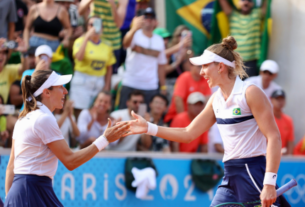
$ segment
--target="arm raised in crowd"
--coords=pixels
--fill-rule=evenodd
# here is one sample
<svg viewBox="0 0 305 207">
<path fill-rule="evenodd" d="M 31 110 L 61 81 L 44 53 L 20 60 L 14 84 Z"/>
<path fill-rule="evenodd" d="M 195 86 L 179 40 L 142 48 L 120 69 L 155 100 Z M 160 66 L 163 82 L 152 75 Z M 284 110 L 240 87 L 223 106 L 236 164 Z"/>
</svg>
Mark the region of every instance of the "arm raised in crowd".
<svg viewBox="0 0 305 207">
<path fill-rule="evenodd" d="M 89 31 L 87 31 L 85 35 L 82 43 L 81 44 L 80 48 L 76 54 L 75 53 L 75 57 L 78 61 L 82 61 L 84 58 L 86 48 L 87 44 L 87 43 L 92 35 L 95 33 L 95 30 L 93 26 Z"/>
<path fill-rule="evenodd" d="M 133 37 L 136 31 L 141 28 L 143 23 L 144 17 L 145 16 L 141 16 L 137 17 L 134 17 L 132 24 L 132 28 L 128 31 L 123 40 L 123 45 L 125 49 L 129 47 L 130 47 L 131 43 L 133 39 Z"/>
<path fill-rule="evenodd" d="M 65 36 L 62 42 L 62 44 L 65 46 L 63 47 L 68 47 L 69 45 L 70 38 L 72 35 L 72 30 L 70 22 L 70 20 L 68 12 L 65 8 L 61 7 L 60 9 L 59 18 L 62 23 L 64 28 L 66 32 Z"/>
<path fill-rule="evenodd" d="M 112 66 L 108 66 L 107 69 L 107 71 L 105 77 L 105 85 L 103 89 L 103 91 L 110 91 L 111 87 L 111 83 L 112 71 Z"/>
<path fill-rule="evenodd" d="M 126 14 L 127 6 L 129 0 L 119 0 L 118 7 L 117 9 L 117 7 L 114 0 L 108 0 L 109 4 L 110 2 L 113 17 L 117 27 L 119 28 L 123 25 Z"/>
<path fill-rule="evenodd" d="M 229 16 L 232 12 L 233 10 L 231 6 L 228 2 L 227 0 L 219 0 L 220 5 L 225 14 Z"/>
<path fill-rule="evenodd" d="M 78 11 L 80 15 L 84 15 L 86 11 L 90 6 L 90 4 L 94 1 L 92 0 L 82 0 L 79 5 Z"/>
<path fill-rule="evenodd" d="M 23 36 L 25 44 L 26 47 L 29 48 L 29 43 L 30 33 L 32 26 L 32 25 L 34 18 L 35 13 L 37 10 L 37 5 L 33 5 L 30 9 L 27 17 L 25 26 L 23 34 Z"/>
</svg>

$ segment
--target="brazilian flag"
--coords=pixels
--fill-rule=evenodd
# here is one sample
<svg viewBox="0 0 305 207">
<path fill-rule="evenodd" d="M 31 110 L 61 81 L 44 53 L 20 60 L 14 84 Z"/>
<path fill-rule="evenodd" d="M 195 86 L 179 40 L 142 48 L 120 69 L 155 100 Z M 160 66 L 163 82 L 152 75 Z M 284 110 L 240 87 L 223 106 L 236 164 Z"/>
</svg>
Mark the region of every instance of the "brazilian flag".
<svg viewBox="0 0 305 207">
<path fill-rule="evenodd" d="M 193 50 L 196 55 L 202 54 L 203 50 L 208 46 L 208 41 L 211 36 L 210 34 L 212 15 L 213 17 L 213 10 L 214 0 L 165 0 L 166 12 L 166 22 L 167 28 L 172 34 L 176 27 L 180 25 L 185 25 L 192 31 L 193 43 Z"/>
<path fill-rule="evenodd" d="M 211 32 L 211 37 L 209 41 L 209 45 L 210 45 L 221 42 L 221 40 L 229 35 L 229 22 L 228 18 L 224 12 L 222 10 L 218 0 L 216 0 L 214 4 L 214 11 L 212 19 Z M 267 59 L 268 51 L 269 39 L 271 35 L 272 22 L 271 13 L 271 1 L 273 0 L 253 0 L 255 7 L 261 7 L 261 3 L 265 1 L 267 1 L 267 8 L 265 17 L 263 22 L 262 23 L 261 49 L 258 64 L 259 67 L 263 61 Z M 238 5 L 239 0 L 227 0 L 232 7 L 237 10 L 239 9 L 239 3 Z"/>
</svg>

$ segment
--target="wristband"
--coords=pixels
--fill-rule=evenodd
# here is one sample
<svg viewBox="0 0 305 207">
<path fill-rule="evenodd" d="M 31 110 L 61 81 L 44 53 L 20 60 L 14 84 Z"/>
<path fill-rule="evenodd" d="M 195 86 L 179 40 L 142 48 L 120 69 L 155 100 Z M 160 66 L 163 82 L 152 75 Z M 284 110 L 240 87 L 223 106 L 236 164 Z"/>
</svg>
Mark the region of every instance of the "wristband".
<svg viewBox="0 0 305 207">
<path fill-rule="evenodd" d="M 166 90 L 168 88 L 166 87 L 168 86 L 164 85 L 159 88 L 162 90 Z"/>
<path fill-rule="evenodd" d="M 106 147 L 107 147 L 109 143 L 105 136 L 103 135 L 101 136 L 94 141 L 93 144 L 95 144 L 99 151 L 100 151 Z"/>
<path fill-rule="evenodd" d="M 263 184 L 265 185 L 266 184 L 275 186 L 276 185 L 277 175 L 276 173 L 268 172 L 266 172 L 265 175 Z"/>
<path fill-rule="evenodd" d="M 156 135 L 158 131 L 158 126 L 155 124 L 148 122 L 147 121 L 148 127 L 148 129 L 146 134 L 153 135 L 151 136 L 156 136 Z"/>
</svg>

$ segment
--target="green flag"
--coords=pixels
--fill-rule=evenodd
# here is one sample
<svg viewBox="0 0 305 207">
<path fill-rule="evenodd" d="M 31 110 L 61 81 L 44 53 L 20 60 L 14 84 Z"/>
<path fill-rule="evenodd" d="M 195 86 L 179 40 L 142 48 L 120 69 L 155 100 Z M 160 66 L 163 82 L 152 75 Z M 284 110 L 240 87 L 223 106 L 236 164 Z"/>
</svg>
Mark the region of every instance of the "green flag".
<svg viewBox="0 0 305 207">
<path fill-rule="evenodd" d="M 180 25 L 185 25 L 192 31 L 193 45 L 193 49 L 195 54 L 197 55 L 202 53 L 204 49 L 208 46 L 208 40 L 210 37 L 210 31 L 211 21 L 213 13 L 213 8 L 214 0 L 166 0 L 166 22 L 167 28 L 172 34 L 176 27 Z"/>
<path fill-rule="evenodd" d="M 222 39 L 226 37 L 230 34 L 229 21 L 228 17 L 226 15 L 222 10 L 218 0 L 216 0 L 214 4 L 214 11 L 212 19 L 211 33 L 211 37 L 209 40 L 209 45 L 215 44 L 216 43 L 220 43 Z M 272 23 L 271 14 L 271 1 L 273 0 L 265 0 L 267 1 L 266 14 L 264 19 L 262 23 L 261 44 L 259 60 L 258 61 L 258 66 L 260 66 L 263 61 L 267 59 L 268 51 L 268 46 L 269 38 L 271 34 Z M 238 0 L 228 0 L 228 2 L 234 9 L 238 10 L 239 8 Z M 253 2 L 256 8 L 262 6 L 258 4 L 258 2 L 262 2 L 264 0 L 257 0 Z"/>
</svg>

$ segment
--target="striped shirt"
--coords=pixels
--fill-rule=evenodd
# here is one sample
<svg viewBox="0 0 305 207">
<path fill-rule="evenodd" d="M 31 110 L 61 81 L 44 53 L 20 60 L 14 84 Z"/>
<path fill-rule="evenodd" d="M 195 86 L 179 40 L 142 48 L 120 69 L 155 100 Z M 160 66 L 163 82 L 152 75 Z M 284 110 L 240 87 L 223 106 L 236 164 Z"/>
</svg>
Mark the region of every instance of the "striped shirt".
<svg viewBox="0 0 305 207">
<path fill-rule="evenodd" d="M 119 29 L 116 25 L 113 17 L 110 3 L 106 0 L 94 0 L 93 9 L 91 14 L 89 15 L 99 16 L 102 20 L 103 27 L 102 30 L 103 30 L 102 37 L 106 39 L 111 42 L 113 50 L 116 50 L 120 49 L 121 45 L 121 34 Z"/>
<path fill-rule="evenodd" d="M 266 139 L 260 130 L 254 117 L 247 103 L 246 96 L 245 97 L 246 89 L 252 84 L 248 82 L 244 82 L 238 77 L 237 77 L 232 91 L 230 95 L 226 101 L 221 92 L 220 88 L 215 92 L 215 96 L 212 104 L 218 128 L 220 133 L 223 140 L 224 147 L 225 153 L 224 152 L 223 162 L 233 159 L 237 159 L 254 157 L 264 155 L 266 154 Z"/>
<path fill-rule="evenodd" d="M 253 9 L 249 15 L 244 15 L 239 12 L 234 10 L 230 16 L 230 35 L 236 39 L 238 46 L 236 50 L 242 57 L 244 61 L 248 61 L 255 60 L 259 59 L 260 51 L 260 46 L 261 42 L 260 38 L 261 24 L 261 18 L 262 16 L 261 9 L 257 8 L 258 9 Z"/>
</svg>

